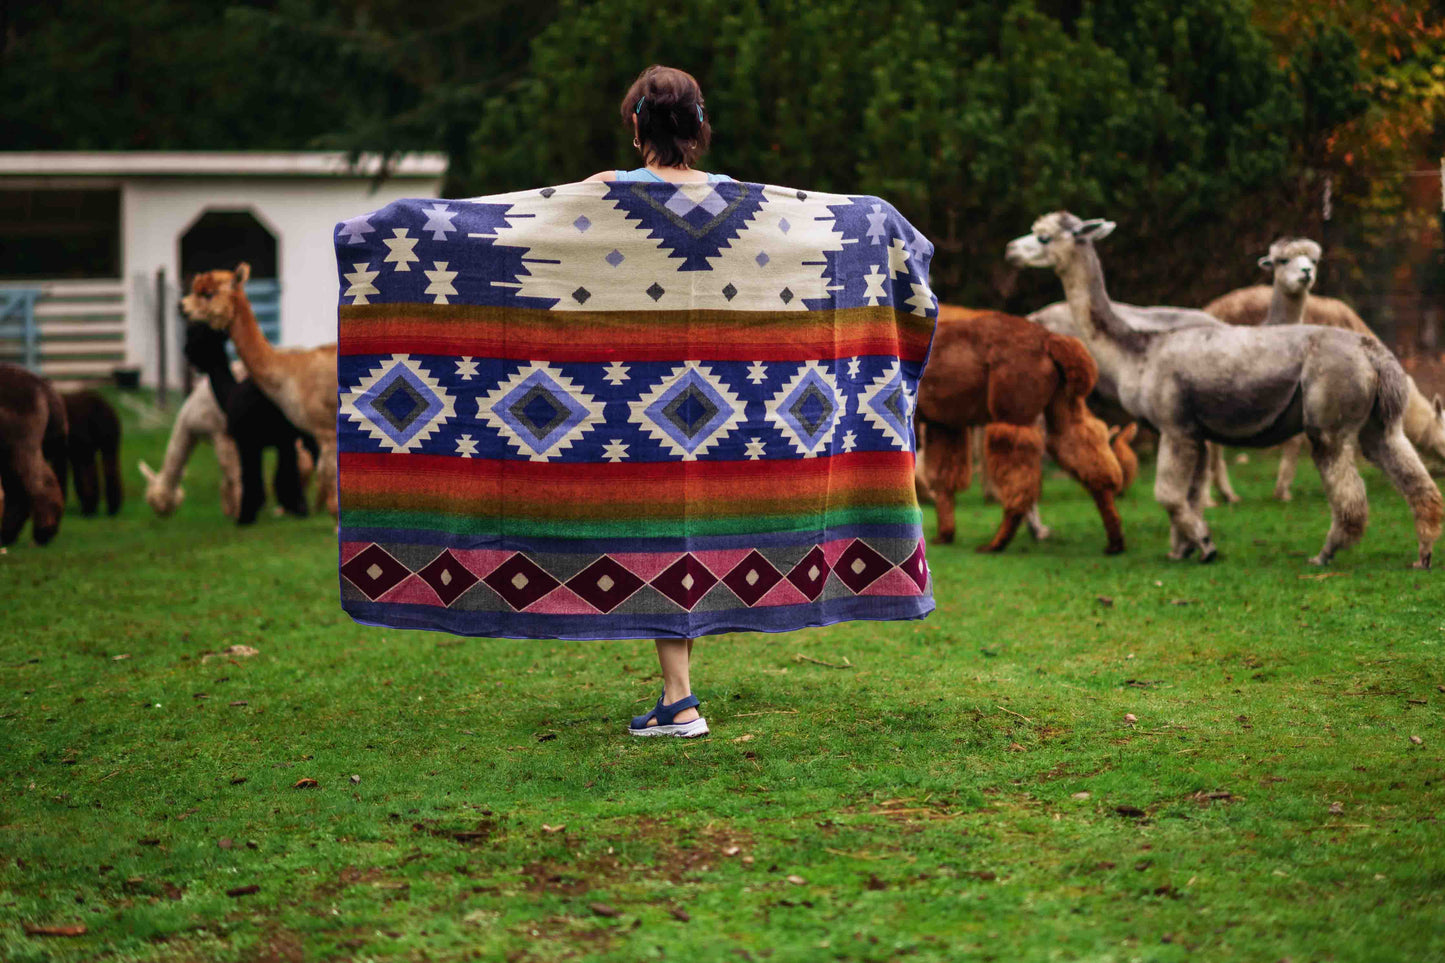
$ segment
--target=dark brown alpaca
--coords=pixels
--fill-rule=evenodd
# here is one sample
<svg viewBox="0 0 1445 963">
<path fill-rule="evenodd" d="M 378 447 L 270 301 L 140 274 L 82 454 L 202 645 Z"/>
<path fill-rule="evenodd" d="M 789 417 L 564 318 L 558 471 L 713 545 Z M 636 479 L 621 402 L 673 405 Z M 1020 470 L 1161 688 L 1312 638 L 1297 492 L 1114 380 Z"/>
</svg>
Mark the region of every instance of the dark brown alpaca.
<svg viewBox="0 0 1445 963">
<path fill-rule="evenodd" d="M 97 457 L 103 473 L 105 501 L 108 515 L 116 515 L 122 506 L 123 490 L 118 461 L 122 427 L 114 408 L 97 392 L 87 389 L 63 394 L 69 430 L 68 451 L 74 486 L 84 516 L 91 516 L 97 512 L 101 497 L 101 475 L 97 471 Z"/>
<path fill-rule="evenodd" d="M 27 518 L 33 519 L 32 535 L 36 544 L 47 544 L 58 531 L 63 512 L 67 422 L 64 405 L 59 395 L 48 382 L 17 365 L 0 362 L 0 489 L 3 506 L 0 510 L 0 546 L 8 545 L 17 540 Z M 60 478 L 52 468 L 52 464 L 60 465 Z"/>
<path fill-rule="evenodd" d="M 995 552 L 1005 548 L 1040 495 L 1045 437 L 1036 425 L 1041 415 L 1047 428 L 1047 449 L 1057 463 L 1091 492 L 1106 529 L 1108 555 L 1124 551 L 1124 539 L 1114 497 L 1123 487 L 1123 470 L 1110 446 L 1106 425 L 1088 412 L 1085 402 L 1097 379 L 1097 366 L 1077 338 L 1055 335 L 1028 320 L 996 312 L 940 305 L 932 352 L 918 390 L 917 419 L 923 426 L 926 450 L 925 473 L 938 513 L 938 541 L 949 544 L 955 536 L 954 493 L 969 486 L 971 471 L 966 429 L 982 425 L 985 430 L 985 471 L 998 492 L 1005 514 L 993 538 L 977 550 Z"/>
</svg>

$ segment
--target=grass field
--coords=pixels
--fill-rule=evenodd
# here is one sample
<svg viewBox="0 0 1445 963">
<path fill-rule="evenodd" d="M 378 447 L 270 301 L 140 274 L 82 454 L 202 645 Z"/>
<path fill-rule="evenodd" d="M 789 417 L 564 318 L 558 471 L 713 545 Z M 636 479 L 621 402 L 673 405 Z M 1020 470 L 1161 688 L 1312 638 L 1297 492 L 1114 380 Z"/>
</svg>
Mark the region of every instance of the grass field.
<svg viewBox="0 0 1445 963">
<path fill-rule="evenodd" d="M 973 554 L 998 517 L 970 492 L 960 514 L 962 545 L 931 550 L 939 610 L 923 623 L 858 623 L 786 636 L 744 635 L 700 641 L 693 679 L 714 733 L 705 740 L 632 740 L 622 730 L 659 690 L 650 644 L 482 641 L 356 626 L 338 609 L 332 521 L 271 518 L 240 531 L 218 513 L 214 458 L 203 448 L 193 460 L 186 503 L 173 519 L 153 519 L 141 500 L 136 456 L 158 463 L 165 432 L 131 427 L 126 446 L 130 498 L 120 518 L 68 518 L 50 548 L 21 543 L 0 560 L 0 957 L 4 960 L 644 960 L 1357 961 L 1445 959 L 1445 582 L 1445 572 L 1413 573 L 1414 541 L 1403 502 L 1371 471 L 1374 516 L 1365 541 L 1324 574 L 1307 565 L 1329 522 L 1314 470 L 1302 467 L 1293 504 L 1270 502 L 1272 454 L 1235 470 L 1246 504 L 1210 512 L 1223 559 L 1212 566 L 1164 561 L 1166 527 L 1144 476 L 1123 503 L 1129 552 L 1105 559 L 1101 526 L 1082 490 L 1055 476 L 1046 481 L 1044 511 L 1056 538 L 988 558 Z M 32 928 L 82 925 L 83 935 L 28 935 Z"/>
</svg>

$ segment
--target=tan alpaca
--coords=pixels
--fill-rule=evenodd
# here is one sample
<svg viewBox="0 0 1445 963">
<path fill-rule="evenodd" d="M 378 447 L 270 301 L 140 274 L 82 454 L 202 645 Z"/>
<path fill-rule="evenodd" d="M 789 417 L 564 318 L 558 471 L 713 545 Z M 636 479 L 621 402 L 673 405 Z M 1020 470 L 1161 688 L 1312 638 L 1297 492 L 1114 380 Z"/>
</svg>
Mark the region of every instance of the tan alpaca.
<svg viewBox="0 0 1445 963">
<path fill-rule="evenodd" d="M 196 445 L 207 439 L 213 444 L 220 472 L 220 494 L 223 513 L 228 517 L 236 517 L 240 503 L 240 460 L 236 445 L 227 433 L 225 416 L 216 401 L 207 378 L 201 377 L 178 413 L 174 423 L 161 469 L 157 471 L 141 459 L 139 468 L 147 483 L 144 499 L 156 515 L 164 517 L 173 513 L 185 498 L 185 490 L 180 484 L 189 458 Z M 239 362 L 232 366 L 241 374 Z"/>
<path fill-rule="evenodd" d="M 1445 403 L 1438 394 L 1428 401 L 1411 377 L 1404 419 L 1405 435 L 1421 454 L 1445 466 Z M 1235 290 L 1209 303 L 1204 310 L 1229 324 L 1256 326 L 1265 322 L 1274 294 L 1272 286 L 1258 285 Z M 1305 306 L 1303 323 L 1351 330 L 1379 340 L 1355 311 L 1342 301 L 1311 294 Z M 1286 501 L 1292 498 L 1290 490 L 1303 440 L 1298 437 L 1284 444 L 1274 497 Z"/>
<path fill-rule="evenodd" d="M 334 517 L 338 511 L 336 480 L 337 456 L 336 424 L 338 401 L 336 344 L 304 349 L 276 349 L 263 336 L 242 286 L 249 277 L 249 265 L 243 262 L 234 271 L 214 270 L 197 275 L 191 286 L 191 293 L 182 299 L 182 310 L 193 321 L 204 321 L 216 329 L 228 331 L 250 376 L 296 427 L 313 435 L 319 448 L 317 508 L 326 508 Z"/>
</svg>

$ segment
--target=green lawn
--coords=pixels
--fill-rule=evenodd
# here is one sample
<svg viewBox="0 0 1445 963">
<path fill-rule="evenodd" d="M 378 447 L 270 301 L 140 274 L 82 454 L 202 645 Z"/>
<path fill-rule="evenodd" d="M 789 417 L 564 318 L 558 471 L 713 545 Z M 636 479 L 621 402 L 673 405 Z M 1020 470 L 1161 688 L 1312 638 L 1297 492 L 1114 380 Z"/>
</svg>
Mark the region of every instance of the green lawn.
<svg viewBox="0 0 1445 963">
<path fill-rule="evenodd" d="M 338 609 L 332 521 L 271 518 L 240 531 L 218 513 L 213 456 L 197 451 L 179 514 L 155 520 L 140 499 L 136 457 L 158 463 L 165 432 L 134 430 L 125 443 L 131 497 L 119 519 L 68 516 L 50 548 L 21 543 L 0 560 L 0 960 L 40 960 L 958 960 L 1424 960 L 1445 958 L 1445 689 L 1445 572 L 1409 572 L 1415 543 L 1402 500 L 1371 470 L 1374 516 L 1365 541 L 1322 574 L 1308 565 L 1329 523 L 1314 469 L 1302 467 L 1293 504 L 1270 502 L 1272 454 L 1235 470 L 1246 504 L 1210 512 L 1223 558 L 1214 566 L 1167 562 L 1165 517 L 1150 499 L 1148 473 L 1122 503 L 1130 551 L 1105 559 L 1103 530 L 1082 490 L 1055 475 L 1046 482 L 1044 511 L 1056 537 L 1036 546 L 1024 534 L 1004 557 L 975 556 L 998 516 L 972 492 L 962 500 L 960 544 L 931 551 L 939 610 L 924 623 L 858 623 L 784 636 L 745 635 L 700 641 L 694 679 L 714 734 L 704 740 L 631 740 L 623 728 L 658 692 L 651 644 L 489 641 L 359 627 Z M 77 925 L 84 935 L 27 935 L 26 927 Z"/>
</svg>

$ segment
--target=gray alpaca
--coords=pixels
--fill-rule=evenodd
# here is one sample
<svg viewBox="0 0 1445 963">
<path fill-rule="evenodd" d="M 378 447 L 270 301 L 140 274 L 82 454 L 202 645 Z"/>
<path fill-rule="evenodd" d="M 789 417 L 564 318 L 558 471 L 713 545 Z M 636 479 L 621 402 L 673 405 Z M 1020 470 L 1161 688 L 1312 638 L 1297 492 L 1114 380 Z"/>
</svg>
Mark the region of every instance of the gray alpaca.
<svg viewBox="0 0 1445 963">
<path fill-rule="evenodd" d="M 1154 496 L 1171 518 L 1171 559 L 1183 559 L 1197 549 L 1203 562 L 1212 560 L 1217 552 L 1200 507 L 1207 462 L 1204 445 L 1209 441 L 1244 447 L 1270 447 L 1303 432 L 1308 438 L 1332 509 L 1332 524 L 1323 548 L 1311 562 L 1323 565 L 1363 535 L 1369 510 L 1364 488 L 1351 453 L 1352 444 L 1383 470 L 1411 505 L 1419 546 L 1415 568 L 1428 568 L 1445 512 L 1445 502 L 1403 433 L 1402 418 L 1408 391 L 1405 373 L 1393 356 L 1377 343 L 1354 332 L 1295 325 L 1255 328 L 1207 325 L 1148 331 L 1123 319 L 1109 299 L 1094 244 L 1116 226 L 1105 220 L 1084 221 L 1062 210 L 1039 218 L 1031 233 L 1010 241 L 1005 255 L 1014 266 L 1051 267 L 1060 277 L 1075 322 L 1100 368 L 1113 371 L 1121 403 L 1128 412 L 1155 425 L 1161 436 Z"/>
</svg>

